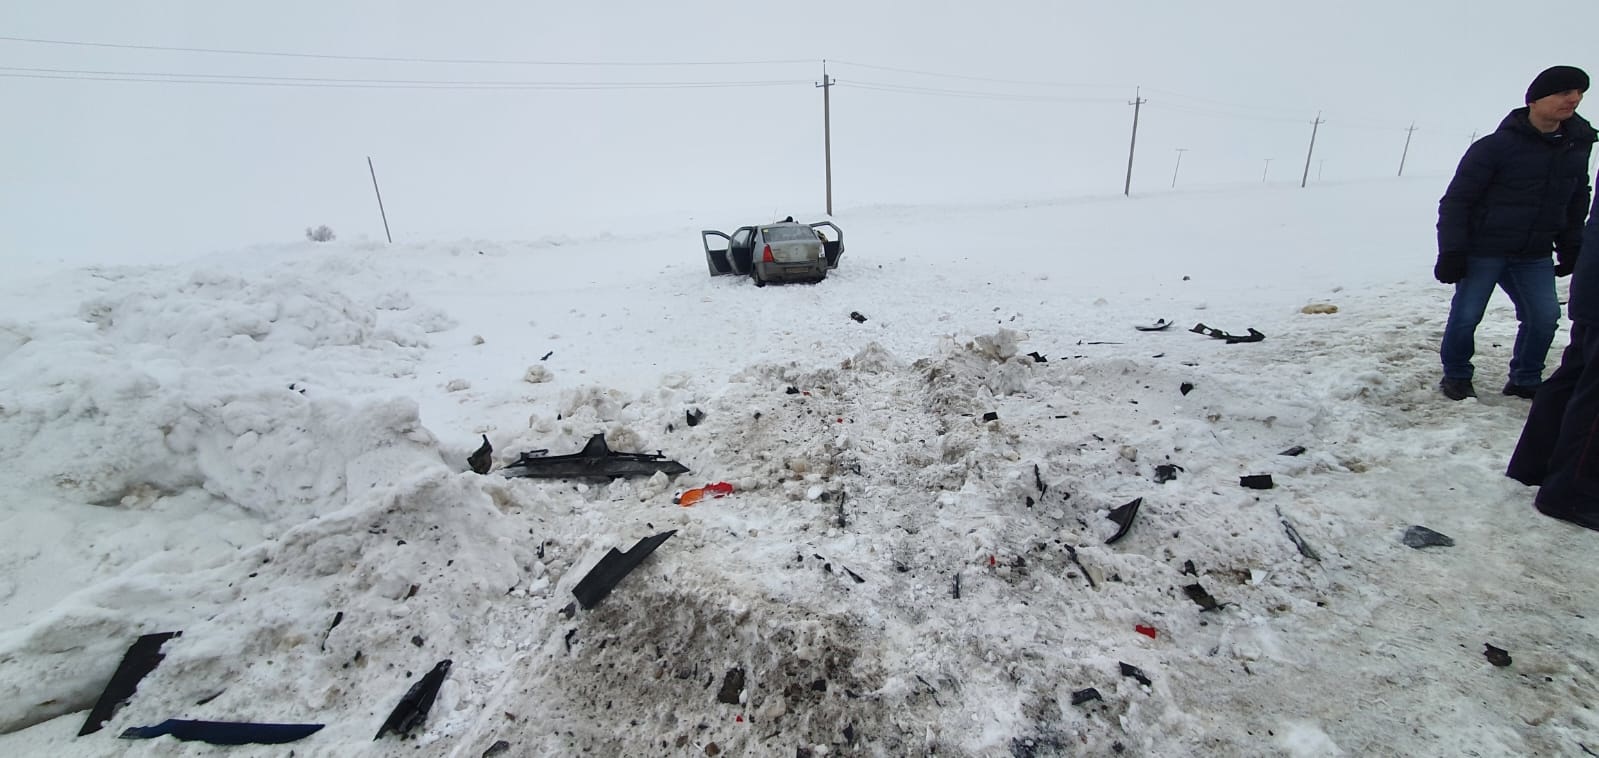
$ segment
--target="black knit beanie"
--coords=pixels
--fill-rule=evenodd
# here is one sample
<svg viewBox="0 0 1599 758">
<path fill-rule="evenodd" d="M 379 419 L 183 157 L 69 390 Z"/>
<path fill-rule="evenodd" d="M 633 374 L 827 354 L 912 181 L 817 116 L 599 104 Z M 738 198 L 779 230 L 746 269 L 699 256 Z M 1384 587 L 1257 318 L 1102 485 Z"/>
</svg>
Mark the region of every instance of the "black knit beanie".
<svg viewBox="0 0 1599 758">
<path fill-rule="evenodd" d="M 1554 66 L 1538 74 L 1527 90 L 1525 102 L 1530 103 L 1548 96 L 1573 89 L 1586 92 L 1590 84 L 1589 76 L 1581 69 L 1570 66 Z"/>
</svg>

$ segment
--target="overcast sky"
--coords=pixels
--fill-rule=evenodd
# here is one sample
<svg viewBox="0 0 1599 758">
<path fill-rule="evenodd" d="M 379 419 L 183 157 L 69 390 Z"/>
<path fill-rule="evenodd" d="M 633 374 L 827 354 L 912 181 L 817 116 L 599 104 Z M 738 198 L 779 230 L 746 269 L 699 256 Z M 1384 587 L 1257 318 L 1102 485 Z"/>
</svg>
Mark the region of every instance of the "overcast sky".
<svg viewBox="0 0 1599 758">
<path fill-rule="evenodd" d="M 383 238 L 365 158 L 374 159 L 396 241 L 585 234 L 651 222 L 725 228 L 752 222 L 748 213 L 814 215 L 823 209 L 822 59 L 840 86 L 832 90 L 834 205 L 839 214 L 883 204 L 992 201 L 1121 192 L 1137 87 L 1143 88 L 1133 192 L 1169 192 L 1180 147 L 1178 190 L 1259 180 L 1298 184 L 1315 115 L 1323 113 L 1311 181 L 1371 179 L 1396 173 L 1410 123 L 1416 124 L 1405 173 L 1446 176 L 1472 136 L 1492 130 L 1541 68 L 1563 63 L 1593 70 L 1599 4 L 1567 1 L 1537 12 L 1476 0 L 1358 0 L 1315 4 L 1264 0 L 1077 2 L 683 2 L 535 3 L 289 2 L 257 6 L 203 2 L 38 2 L 0 8 L 0 36 L 53 42 L 0 40 L 0 80 L 8 117 L 0 120 L 0 254 L 78 260 L 133 260 L 297 238 L 307 225 L 330 224 L 344 239 Z M 533 89 L 530 84 L 673 83 L 666 88 Z M 297 55 L 243 55 L 97 45 L 197 48 Z M 486 82 L 515 82 L 518 88 L 481 89 Z M 395 86 L 393 81 L 471 84 Z"/>
</svg>

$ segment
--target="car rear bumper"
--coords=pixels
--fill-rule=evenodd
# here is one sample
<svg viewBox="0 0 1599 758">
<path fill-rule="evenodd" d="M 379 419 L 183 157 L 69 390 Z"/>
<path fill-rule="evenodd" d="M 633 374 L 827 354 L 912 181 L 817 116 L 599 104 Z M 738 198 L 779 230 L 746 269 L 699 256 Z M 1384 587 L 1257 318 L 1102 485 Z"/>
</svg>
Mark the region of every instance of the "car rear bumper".
<svg viewBox="0 0 1599 758">
<path fill-rule="evenodd" d="M 811 280 L 825 277 L 828 270 L 824 261 L 812 261 L 810 262 L 788 263 L 760 262 L 756 263 L 756 269 L 761 279 L 769 281 Z"/>
</svg>

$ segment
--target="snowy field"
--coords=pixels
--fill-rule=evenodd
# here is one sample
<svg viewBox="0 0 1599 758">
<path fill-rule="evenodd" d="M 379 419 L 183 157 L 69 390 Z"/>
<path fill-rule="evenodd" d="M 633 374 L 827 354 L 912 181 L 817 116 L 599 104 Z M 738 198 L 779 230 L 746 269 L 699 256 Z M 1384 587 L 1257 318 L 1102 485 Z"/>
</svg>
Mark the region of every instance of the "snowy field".
<svg viewBox="0 0 1599 758">
<path fill-rule="evenodd" d="M 261 246 L 168 265 L 61 268 L 37 263 L 0 286 L 0 754 L 14 756 L 215 756 L 208 744 L 115 737 L 170 718 L 327 725 L 291 745 L 227 749 L 236 756 L 730 755 L 1153 756 L 1577 755 L 1599 750 L 1599 589 L 1591 582 L 1595 534 L 1537 515 L 1530 490 L 1502 476 L 1528 401 L 1499 396 L 1515 322 L 1500 294 L 1479 333 L 1478 399 L 1452 404 L 1437 394 L 1437 346 L 1451 290 L 1430 280 L 1436 201 L 1444 176 L 1296 188 L 1269 186 L 980 206 L 859 208 L 839 216 L 847 252 L 824 283 L 756 288 L 747 278 L 708 278 L 695 223 L 523 241 Z M 691 473 L 590 484 L 499 476 L 520 451 L 574 452 L 598 432 L 618 451 L 661 452 Z M 102 732 L 75 737 L 126 648 L 141 634 L 183 631 Z M 570 610 L 574 586 L 608 551 L 672 529 L 676 533 L 593 609 Z M 424 724 L 410 740 L 372 738 L 406 689 L 442 659 L 454 663 Z M 673 493 L 715 481 L 733 484 L 733 495 L 679 507 Z M 1408 548 L 1400 537 L 1414 524 L 1449 535 L 1453 547 Z M 1141 497 L 1128 535 L 1110 546 L 1110 510 Z M 1198 322 L 1265 341 L 1232 345 L 1187 331 Z M 495 447 L 495 473 L 467 470 L 483 434 Z M 1509 651 L 1510 666 L 1489 663 L 1485 644 Z M 1244 488 L 1239 478 L 1264 473 L 1273 489 Z M 728 213 L 719 228 L 769 221 Z M 1176 322 L 1169 331 L 1134 330 L 1159 318 Z"/>
</svg>

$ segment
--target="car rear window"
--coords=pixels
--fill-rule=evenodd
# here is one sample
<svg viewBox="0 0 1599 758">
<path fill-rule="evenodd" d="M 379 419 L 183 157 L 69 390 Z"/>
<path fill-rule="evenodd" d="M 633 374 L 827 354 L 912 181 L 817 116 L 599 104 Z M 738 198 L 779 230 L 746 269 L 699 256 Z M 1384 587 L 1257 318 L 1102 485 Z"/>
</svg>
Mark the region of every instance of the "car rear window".
<svg viewBox="0 0 1599 758">
<path fill-rule="evenodd" d="M 764 237 L 769 242 L 804 241 L 817 241 L 816 233 L 810 227 L 782 225 L 766 227 L 762 230 Z"/>
</svg>

